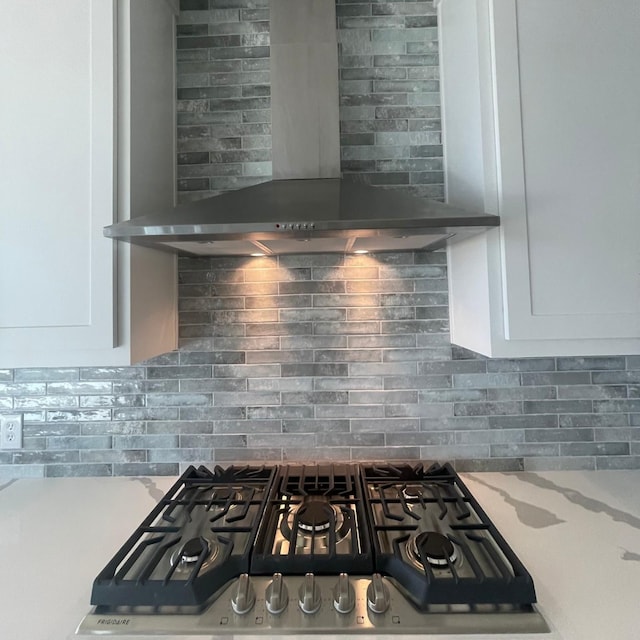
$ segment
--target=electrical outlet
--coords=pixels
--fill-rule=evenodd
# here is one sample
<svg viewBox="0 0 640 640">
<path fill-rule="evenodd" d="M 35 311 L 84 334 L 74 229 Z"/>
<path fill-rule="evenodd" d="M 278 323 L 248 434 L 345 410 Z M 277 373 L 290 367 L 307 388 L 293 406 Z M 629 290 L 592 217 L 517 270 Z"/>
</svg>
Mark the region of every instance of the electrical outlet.
<svg viewBox="0 0 640 640">
<path fill-rule="evenodd" d="M 0 415 L 0 449 L 21 449 L 23 446 L 22 424 L 23 418 L 22 414 L 8 415 Z"/>
</svg>

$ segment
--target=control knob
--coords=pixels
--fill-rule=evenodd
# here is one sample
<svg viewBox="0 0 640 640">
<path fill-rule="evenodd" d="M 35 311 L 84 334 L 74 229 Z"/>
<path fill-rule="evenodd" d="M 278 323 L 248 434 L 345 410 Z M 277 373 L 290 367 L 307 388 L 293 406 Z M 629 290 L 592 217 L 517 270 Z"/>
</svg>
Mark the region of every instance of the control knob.
<svg viewBox="0 0 640 640">
<path fill-rule="evenodd" d="M 372 579 L 367 589 L 367 603 L 370 610 L 375 613 L 381 614 L 386 612 L 390 605 L 390 596 L 388 588 L 384 583 L 381 574 L 376 573 L 372 575 Z"/>
<path fill-rule="evenodd" d="M 333 590 L 333 604 L 336 611 L 342 614 L 348 614 L 354 609 L 356 600 L 355 599 L 355 591 L 353 586 L 350 581 L 347 573 L 340 573 L 338 581 Z"/>
<path fill-rule="evenodd" d="M 316 581 L 313 573 L 307 573 L 299 590 L 299 606 L 302 611 L 307 614 L 314 614 L 320 609 L 321 603 L 321 598 L 320 589 Z"/>
<path fill-rule="evenodd" d="M 240 575 L 235 592 L 231 599 L 231 605 L 235 613 L 241 615 L 247 614 L 253 607 L 255 603 L 255 592 L 250 580 L 248 574 L 244 573 Z"/>
<path fill-rule="evenodd" d="M 289 599 L 288 590 L 284 581 L 281 573 L 274 573 L 272 580 L 267 587 L 265 593 L 265 602 L 267 610 L 274 615 L 279 615 L 286 609 Z"/>
</svg>

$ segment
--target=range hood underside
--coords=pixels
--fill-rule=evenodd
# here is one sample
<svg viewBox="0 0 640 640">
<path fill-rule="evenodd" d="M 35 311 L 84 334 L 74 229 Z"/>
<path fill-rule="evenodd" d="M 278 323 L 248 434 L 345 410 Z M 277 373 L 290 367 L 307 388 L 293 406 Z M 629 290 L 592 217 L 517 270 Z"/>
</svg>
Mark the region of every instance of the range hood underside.
<svg viewBox="0 0 640 640">
<path fill-rule="evenodd" d="M 283 237 L 283 233 L 276 238 L 266 238 L 259 234 L 252 238 L 246 236 L 235 240 L 229 238 L 205 240 L 201 237 L 191 241 L 158 241 L 148 244 L 157 248 L 161 246 L 168 250 L 173 250 L 183 254 L 190 254 L 196 256 L 233 255 L 272 255 L 318 253 L 371 253 L 389 251 L 419 250 L 428 247 L 432 250 L 442 247 L 452 234 L 407 235 L 354 235 L 319 237 L 316 233 L 311 238 L 309 234 L 299 233 Z"/>
</svg>

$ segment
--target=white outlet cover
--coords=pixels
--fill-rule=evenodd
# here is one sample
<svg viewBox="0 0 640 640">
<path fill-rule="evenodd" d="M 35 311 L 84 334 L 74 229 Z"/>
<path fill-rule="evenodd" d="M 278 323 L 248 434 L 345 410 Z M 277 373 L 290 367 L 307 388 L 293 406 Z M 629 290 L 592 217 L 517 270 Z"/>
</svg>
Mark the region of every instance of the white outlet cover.
<svg viewBox="0 0 640 640">
<path fill-rule="evenodd" d="M 12 415 L 6 414 L 0 416 L 0 449 L 21 449 L 23 446 L 23 441 L 22 424 L 23 418 L 22 414 L 18 414 Z"/>
</svg>

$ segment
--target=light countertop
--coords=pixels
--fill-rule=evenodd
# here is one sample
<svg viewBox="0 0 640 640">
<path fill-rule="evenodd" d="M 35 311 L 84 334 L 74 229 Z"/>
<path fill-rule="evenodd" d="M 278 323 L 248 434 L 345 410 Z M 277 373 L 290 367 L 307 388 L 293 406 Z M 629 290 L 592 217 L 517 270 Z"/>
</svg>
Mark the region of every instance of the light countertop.
<svg viewBox="0 0 640 640">
<path fill-rule="evenodd" d="M 570 471 L 534 473 L 485 473 L 461 474 L 467 485 L 532 575 L 539 601 L 538 608 L 553 631 L 549 634 L 524 637 L 545 640 L 638 640 L 640 636 L 640 471 Z M 87 478 L 25 479 L 0 482 L 0 548 L 3 568 L 0 579 L 0 637 L 18 640 L 68 640 L 88 609 L 92 580 L 174 482 L 176 478 L 156 477 L 152 478 Z M 401 640 L 405 636 L 367 636 L 372 638 Z M 332 637 L 345 640 L 345 635 Z"/>
</svg>

